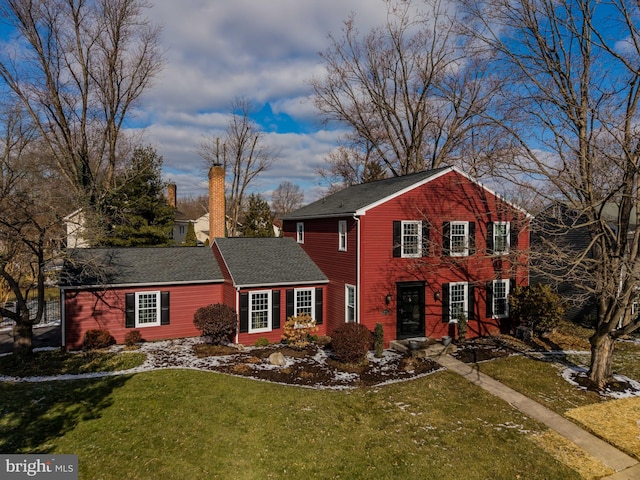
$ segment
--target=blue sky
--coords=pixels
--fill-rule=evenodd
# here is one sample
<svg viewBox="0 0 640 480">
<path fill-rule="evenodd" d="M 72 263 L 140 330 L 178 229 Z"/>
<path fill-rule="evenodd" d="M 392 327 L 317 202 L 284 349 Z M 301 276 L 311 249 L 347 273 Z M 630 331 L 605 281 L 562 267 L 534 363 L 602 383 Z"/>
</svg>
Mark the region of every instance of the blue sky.
<svg viewBox="0 0 640 480">
<path fill-rule="evenodd" d="M 154 145 L 164 159 L 164 177 L 178 185 L 178 197 L 205 193 L 206 167 L 196 151 L 204 136 L 222 137 L 234 99 L 243 96 L 259 111 L 253 118 L 264 132 L 264 141 L 280 150 L 281 158 L 255 181 L 252 189 L 270 200 L 271 192 L 283 181 L 287 180 L 303 187 L 306 201 L 316 200 L 322 189 L 317 172 L 327 153 L 334 148 L 341 133 L 336 126 L 326 127 L 310 101 L 309 79 L 324 73 L 318 53 L 329 47 L 328 33 L 339 36 L 343 21 L 354 11 L 361 32 L 368 32 L 371 27 L 384 23 L 387 11 L 384 0 L 180 0 L 154 0 L 148 15 L 151 20 L 163 26 L 162 45 L 166 52 L 166 65 L 154 84 L 144 95 L 134 122 L 146 127 L 138 131 L 141 143 Z"/>
</svg>

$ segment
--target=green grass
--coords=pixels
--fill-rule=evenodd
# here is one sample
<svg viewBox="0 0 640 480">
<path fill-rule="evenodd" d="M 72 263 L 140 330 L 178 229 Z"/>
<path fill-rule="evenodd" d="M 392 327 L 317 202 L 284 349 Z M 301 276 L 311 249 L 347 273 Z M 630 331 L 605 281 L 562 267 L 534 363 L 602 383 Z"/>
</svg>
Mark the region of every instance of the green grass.
<svg viewBox="0 0 640 480">
<path fill-rule="evenodd" d="M 545 429 L 501 401 L 450 372 L 441 372 L 413 381 L 370 390 L 320 391 L 272 384 L 212 373 L 186 370 L 165 370 L 93 380 L 31 384 L 0 384 L 0 451 L 63 453 L 79 454 L 80 479 L 174 479 L 360 478 L 501 479 L 579 479 L 576 473 L 558 462 L 528 438 L 528 433 Z"/>
<path fill-rule="evenodd" d="M 49 350 L 34 353 L 31 357 L 24 358 L 14 355 L 0 356 L 0 375 L 4 375 L 16 377 L 43 376 L 115 371 L 125 370 L 139 366 L 145 361 L 146 355 L 142 353 L 130 352 L 120 354 L 107 352 L 91 351 L 75 353 L 70 353 L 59 350 Z"/>
</svg>

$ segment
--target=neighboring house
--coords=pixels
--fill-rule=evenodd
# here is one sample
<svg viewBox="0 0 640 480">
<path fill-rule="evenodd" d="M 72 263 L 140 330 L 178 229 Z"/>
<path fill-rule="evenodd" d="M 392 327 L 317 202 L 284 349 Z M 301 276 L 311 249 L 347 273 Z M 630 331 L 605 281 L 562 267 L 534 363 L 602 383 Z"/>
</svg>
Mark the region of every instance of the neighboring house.
<svg viewBox="0 0 640 480">
<path fill-rule="evenodd" d="M 86 234 L 85 229 L 85 221 L 84 214 L 82 209 L 78 209 L 63 218 L 63 221 L 66 227 L 66 244 L 67 248 L 86 248 L 90 247 L 89 241 L 85 238 Z"/>
<path fill-rule="evenodd" d="M 438 338 L 452 333 L 452 326 L 464 315 L 468 320 L 468 337 L 495 333 L 508 319 L 508 295 L 513 286 L 528 284 L 527 251 L 529 247 L 529 215 L 518 207 L 504 200 L 454 167 L 444 168 L 353 186 L 286 215 L 283 219 L 284 236 L 295 239 L 330 280 L 327 290 L 327 329 L 329 333 L 344 322 L 360 322 L 372 330 L 378 322 L 383 325 L 386 345 L 390 340 L 424 336 Z"/>
<path fill-rule="evenodd" d="M 494 333 L 508 321 L 508 295 L 513 286 L 528 284 L 529 214 L 504 200 L 457 169 L 448 167 L 351 187 L 291 213 L 283 218 L 283 238 L 215 238 L 210 248 L 85 249 L 73 251 L 65 267 L 63 336 L 66 347 L 80 348 L 85 330 L 104 327 L 121 343 L 128 329 L 139 328 L 145 341 L 197 335 L 192 318 L 198 307 L 223 302 L 239 313 L 237 342 L 251 344 L 261 337 L 280 342 L 286 318 L 308 312 L 317 322 L 319 335 L 329 334 L 344 322 L 360 322 L 372 330 L 378 322 L 384 326 L 385 341 L 424 336 L 439 338 L 450 333 L 463 314 L 468 320 L 469 337 Z M 220 214 L 214 218 L 209 231 L 223 231 Z M 96 274 L 85 274 L 94 270 L 83 265 L 101 265 Z"/>
</svg>

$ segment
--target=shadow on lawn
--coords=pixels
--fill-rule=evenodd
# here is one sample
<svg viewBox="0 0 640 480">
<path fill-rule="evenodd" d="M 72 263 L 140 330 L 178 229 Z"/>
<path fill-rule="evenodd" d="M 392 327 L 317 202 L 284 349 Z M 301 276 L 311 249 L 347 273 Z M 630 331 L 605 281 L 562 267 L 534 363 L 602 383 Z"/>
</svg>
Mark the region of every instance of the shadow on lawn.
<svg viewBox="0 0 640 480">
<path fill-rule="evenodd" d="M 54 447 L 50 441 L 74 429 L 79 423 L 101 417 L 101 412 L 112 404 L 111 393 L 125 384 L 131 376 L 115 376 L 92 380 L 87 380 L 34 383 L 0 383 L 0 397 L 2 401 L 0 409 L 0 453 L 50 453 Z"/>
</svg>

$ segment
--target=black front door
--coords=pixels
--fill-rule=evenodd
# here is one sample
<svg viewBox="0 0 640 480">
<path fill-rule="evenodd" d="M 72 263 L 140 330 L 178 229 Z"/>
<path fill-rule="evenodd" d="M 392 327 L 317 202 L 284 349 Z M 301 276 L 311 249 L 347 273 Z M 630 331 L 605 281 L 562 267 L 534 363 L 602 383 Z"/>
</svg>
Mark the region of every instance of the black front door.
<svg viewBox="0 0 640 480">
<path fill-rule="evenodd" d="M 425 336 L 425 306 L 424 304 L 425 284 L 422 282 L 414 282 L 410 283 L 397 283 L 397 339 Z"/>
</svg>

